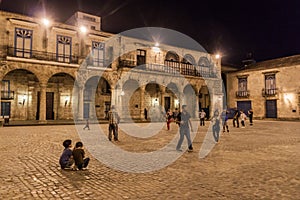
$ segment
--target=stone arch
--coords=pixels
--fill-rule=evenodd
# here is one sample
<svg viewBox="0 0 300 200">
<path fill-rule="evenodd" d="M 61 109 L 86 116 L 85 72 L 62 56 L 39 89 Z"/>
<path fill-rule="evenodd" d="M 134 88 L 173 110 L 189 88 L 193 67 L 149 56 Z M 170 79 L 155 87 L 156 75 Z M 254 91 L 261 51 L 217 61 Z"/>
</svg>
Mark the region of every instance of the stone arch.
<svg viewBox="0 0 300 200">
<path fill-rule="evenodd" d="M 22 70 L 30 72 L 30 73 L 35 75 L 39 83 L 41 80 L 41 78 L 39 76 L 39 72 L 31 68 L 32 69 L 29 69 L 21 67 L 10 67 L 6 66 L 2 73 L 0 73 L 0 80 L 4 79 L 5 76 L 10 73 L 16 70 Z"/>
<path fill-rule="evenodd" d="M 210 66 L 210 62 L 207 57 L 200 57 L 198 63 L 199 66 L 208 67 Z"/>
<path fill-rule="evenodd" d="M 200 89 L 199 88 L 198 98 L 199 106 L 198 104 L 199 110 L 203 109 L 206 113 L 206 117 L 209 118 L 210 112 L 210 108 L 211 106 L 209 89 L 208 89 L 207 85 L 202 85 Z"/>
<path fill-rule="evenodd" d="M 178 109 L 180 106 L 179 99 L 180 101 L 180 94 L 178 86 L 175 83 L 171 82 L 166 86 L 165 101 L 165 110 L 172 109 L 170 110 L 175 110 L 176 107 Z M 169 106 L 167 105 L 170 104 Z"/>
<path fill-rule="evenodd" d="M 62 72 L 58 72 L 53 74 L 52 75 L 48 80 L 47 84 L 46 103 L 46 120 L 62 120 L 73 119 L 73 115 L 72 106 L 74 98 L 72 95 L 73 95 L 73 89 L 75 80 L 73 76 L 68 73 Z"/>
<path fill-rule="evenodd" d="M 161 95 L 162 91 L 161 91 L 163 87 L 156 82 L 154 81 L 150 81 L 152 82 L 147 83 L 145 87 L 145 99 L 147 103 L 147 107 L 149 112 L 149 117 L 151 121 L 161 121 L 164 115 L 164 114 L 161 113 L 166 109 L 161 108 L 165 105 L 161 105 L 163 104 L 163 99 L 161 98 L 165 98 Z"/>
<path fill-rule="evenodd" d="M 209 77 L 211 75 L 211 71 L 210 66 L 211 64 L 207 57 L 200 57 L 198 62 L 198 66 L 197 70 L 201 75 L 203 77 Z"/>
<path fill-rule="evenodd" d="M 179 56 L 176 52 L 172 51 L 168 51 L 165 58 L 166 61 L 170 61 L 179 62 L 180 61 Z"/>
<path fill-rule="evenodd" d="M 184 63 L 195 65 L 196 63 L 195 58 L 190 54 L 185 54 L 182 60 L 183 64 Z"/>
<path fill-rule="evenodd" d="M 196 117 L 196 113 L 198 113 L 197 102 L 197 98 L 196 100 L 197 95 L 196 95 L 197 93 L 195 89 L 191 84 L 188 84 L 184 87 L 183 92 L 183 104 L 187 105 L 187 109 L 191 116 L 192 117 Z"/>
<path fill-rule="evenodd" d="M 121 94 L 121 108 L 118 108 L 122 110 L 122 117 L 126 119 L 139 119 L 140 117 L 140 109 L 139 107 L 140 101 L 139 84 L 137 80 L 131 79 L 129 79 L 125 81 L 122 87 L 122 90 L 123 94 Z"/>
<path fill-rule="evenodd" d="M 13 69 L 4 74 L 2 78 L 1 87 L 1 101 L 5 107 L 3 107 L 4 113 L 2 114 L 10 116 L 11 119 L 16 120 L 36 120 L 37 110 L 37 104 L 38 94 L 40 83 L 38 77 L 30 70 L 19 68 Z"/>
</svg>

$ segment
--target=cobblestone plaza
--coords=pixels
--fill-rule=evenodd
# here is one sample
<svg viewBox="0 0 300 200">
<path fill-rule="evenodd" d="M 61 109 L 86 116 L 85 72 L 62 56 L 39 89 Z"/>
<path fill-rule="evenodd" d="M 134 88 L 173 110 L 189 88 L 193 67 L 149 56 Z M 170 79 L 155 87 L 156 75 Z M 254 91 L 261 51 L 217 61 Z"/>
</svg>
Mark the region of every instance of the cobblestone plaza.
<svg viewBox="0 0 300 200">
<path fill-rule="evenodd" d="M 62 141 L 69 138 L 75 143 L 79 138 L 74 125 L 40 126 L 13 126 L 0 128 L 1 139 L 0 144 L 0 152 L 2 163 L 0 167 L 0 199 L 298 199 L 300 195 L 300 158 L 299 154 L 300 144 L 300 122 L 274 121 L 255 121 L 254 127 L 238 128 L 230 127 L 230 133 L 221 135 L 220 141 L 212 150 L 206 158 L 200 160 L 198 153 L 207 130 L 209 122 L 205 127 L 200 127 L 193 142 L 194 152 L 190 153 L 186 152 L 177 160 L 161 170 L 144 173 L 128 173 L 112 169 L 95 159 L 90 153 L 87 146 L 86 151 L 91 160 L 88 170 L 84 171 L 73 171 L 61 170 L 58 163 L 59 157 L 63 149 Z M 114 144 L 127 151 L 136 152 L 147 152 L 154 151 L 163 146 L 177 134 L 177 126 L 173 123 L 170 131 L 166 131 L 166 126 L 157 134 L 147 139 L 132 137 L 120 131 L 120 142 Z M 101 124 L 102 129 L 107 132 L 107 124 Z M 85 133 L 92 134 L 92 130 Z"/>
</svg>

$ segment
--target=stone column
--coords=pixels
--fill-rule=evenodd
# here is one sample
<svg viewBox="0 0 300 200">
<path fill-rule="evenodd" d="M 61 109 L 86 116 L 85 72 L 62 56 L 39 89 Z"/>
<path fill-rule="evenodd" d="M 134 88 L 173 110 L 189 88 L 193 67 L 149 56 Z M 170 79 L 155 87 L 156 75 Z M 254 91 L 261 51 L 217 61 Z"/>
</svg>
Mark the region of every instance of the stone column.
<svg viewBox="0 0 300 200">
<path fill-rule="evenodd" d="M 145 100 L 145 87 L 147 86 L 143 85 L 145 86 L 141 86 L 140 89 L 140 118 L 141 120 L 145 120 L 144 116 Z"/>
<path fill-rule="evenodd" d="M 40 86 L 40 114 L 39 123 L 46 123 L 46 92 L 47 84 L 43 83 L 41 83 Z"/>
<path fill-rule="evenodd" d="M 161 99 L 160 104 L 161 108 L 163 108 L 165 110 L 164 106 L 165 102 L 164 96 L 165 94 L 166 88 L 163 86 L 159 86 L 160 88 L 160 93 Z"/>
<path fill-rule="evenodd" d="M 111 87 L 111 105 L 113 105 L 117 106 L 117 102 L 116 99 L 117 101 L 116 95 L 116 91 L 114 87 Z"/>
<path fill-rule="evenodd" d="M 198 118 L 199 114 L 199 97 L 200 96 L 196 95 L 195 100 L 195 109 L 196 107 L 195 112 L 195 118 Z"/>
<path fill-rule="evenodd" d="M 83 86 L 79 86 L 78 89 L 78 117 L 77 115 L 78 120 L 83 120 L 83 106 L 84 108 L 83 97 L 84 88 Z"/>
</svg>

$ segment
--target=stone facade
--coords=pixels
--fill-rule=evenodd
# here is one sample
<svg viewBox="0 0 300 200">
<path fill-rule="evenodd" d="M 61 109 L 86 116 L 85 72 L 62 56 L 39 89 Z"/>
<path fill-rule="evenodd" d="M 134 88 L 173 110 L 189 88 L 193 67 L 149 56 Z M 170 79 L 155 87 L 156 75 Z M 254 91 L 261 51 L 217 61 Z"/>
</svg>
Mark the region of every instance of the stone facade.
<svg viewBox="0 0 300 200">
<path fill-rule="evenodd" d="M 238 107 L 241 109 L 247 110 L 249 106 L 253 108 L 255 118 L 266 118 L 289 119 L 300 119 L 300 84 L 299 80 L 300 64 L 300 55 L 295 56 L 287 57 L 261 62 L 248 66 L 244 69 L 238 71 L 227 73 L 227 103 L 229 108 Z"/>
<path fill-rule="evenodd" d="M 51 120 L 82 119 L 86 118 L 95 119 L 104 119 L 111 105 L 116 105 L 123 119 L 143 119 L 145 107 L 149 112 L 149 117 L 153 120 L 158 120 L 166 109 L 173 109 L 177 108 L 186 103 L 193 117 L 197 117 L 199 108 L 205 108 L 210 116 L 214 109 L 221 109 L 222 101 L 221 80 L 220 76 L 221 60 L 203 51 L 199 51 L 162 44 L 157 47 L 153 42 L 121 35 L 115 35 L 101 31 L 101 27 L 96 26 L 100 18 L 96 16 L 94 22 L 91 14 L 77 13 L 65 24 L 58 22 L 52 22 L 46 25 L 39 19 L 12 13 L 0 11 L 0 37 L 2 42 L 0 50 L 1 116 L 8 116 L 13 120 L 37 120 L 44 122 Z M 88 24 L 87 32 L 83 33 L 77 25 Z M 90 22 L 84 23 L 85 18 Z M 75 20 L 80 18 L 80 23 Z"/>
</svg>

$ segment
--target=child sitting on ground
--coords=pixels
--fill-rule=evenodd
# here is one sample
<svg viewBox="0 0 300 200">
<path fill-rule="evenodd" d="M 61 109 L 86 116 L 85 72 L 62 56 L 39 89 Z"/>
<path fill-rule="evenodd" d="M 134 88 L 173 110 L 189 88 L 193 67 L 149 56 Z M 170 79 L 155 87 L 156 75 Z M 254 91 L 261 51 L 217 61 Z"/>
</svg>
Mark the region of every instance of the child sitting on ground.
<svg viewBox="0 0 300 200">
<path fill-rule="evenodd" d="M 75 163 L 75 170 L 76 168 L 80 170 L 81 170 L 87 167 L 89 163 L 90 158 L 84 158 L 85 154 L 84 150 L 83 149 L 83 143 L 81 142 L 77 142 L 73 151 L 73 156 Z"/>
<path fill-rule="evenodd" d="M 71 168 L 72 164 L 73 166 L 74 161 L 72 155 L 72 151 L 71 149 L 72 145 L 72 141 L 70 139 L 63 141 L 63 145 L 65 148 L 63 151 L 62 155 L 60 156 L 59 163 L 61 167 L 61 169 Z"/>
</svg>

